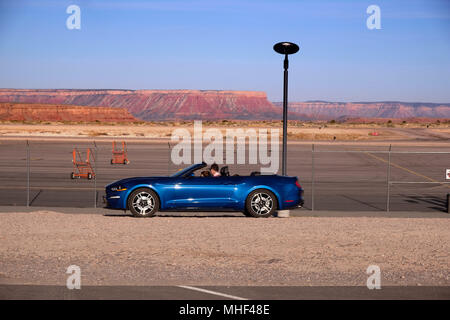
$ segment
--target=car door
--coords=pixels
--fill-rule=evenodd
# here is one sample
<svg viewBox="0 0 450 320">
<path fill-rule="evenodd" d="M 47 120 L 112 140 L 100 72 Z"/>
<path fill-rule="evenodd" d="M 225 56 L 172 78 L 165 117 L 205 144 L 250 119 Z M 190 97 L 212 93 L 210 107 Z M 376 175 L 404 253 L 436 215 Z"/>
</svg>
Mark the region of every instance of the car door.
<svg viewBox="0 0 450 320">
<path fill-rule="evenodd" d="M 229 208 L 236 205 L 236 198 L 235 194 L 236 184 L 234 177 L 187 177 L 183 178 L 180 178 L 175 181 L 171 194 L 171 198 L 166 201 L 167 205 L 174 208 Z"/>
</svg>

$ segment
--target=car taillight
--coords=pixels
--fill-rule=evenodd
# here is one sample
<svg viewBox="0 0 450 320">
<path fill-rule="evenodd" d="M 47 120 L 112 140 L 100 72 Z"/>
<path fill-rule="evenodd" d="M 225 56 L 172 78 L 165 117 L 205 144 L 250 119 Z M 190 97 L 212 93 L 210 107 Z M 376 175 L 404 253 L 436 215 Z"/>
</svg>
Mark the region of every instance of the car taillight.
<svg viewBox="0 0 450 320">
<path fill-rule="evenodd" d="M 299 189 L 303 189 L 302 188 L 299 182 L 298 183 L 298 179 L 295 184 L 296 184 L 296 185 Z"/>
</svg>

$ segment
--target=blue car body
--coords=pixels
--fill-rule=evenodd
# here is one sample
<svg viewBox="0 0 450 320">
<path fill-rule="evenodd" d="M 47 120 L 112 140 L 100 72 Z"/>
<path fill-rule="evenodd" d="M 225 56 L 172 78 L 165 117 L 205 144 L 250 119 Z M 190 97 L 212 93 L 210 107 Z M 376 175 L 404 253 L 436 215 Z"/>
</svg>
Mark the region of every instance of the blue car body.
<svg viewBox="0 0 450 320">
<path fill-rule="evenodd" d="M 272 192 L 277 198 L 278 210 L 296 207 L 303 204 L 303 190 L 300 186 L 296 177 L 291 177 L 275 175 L 234 176 L 206 177 L 194 176 L 194 172 L 205 167 L 205 163 L 193 165 L 168 177 L 137 177 L 120 180 L 106 186 L 106 203 L 108 208 L 127 210 L 127 198 L 133 191 L 139 188 L 149 188 L 156 193 L 160 201 L 160 211 L 186 209 L 206 210 L 211 209 L 219 210 L 221 209 L 244 210 L 247 197 L 251 192 L 257 189 L 266 189 Z"/>
</svg>

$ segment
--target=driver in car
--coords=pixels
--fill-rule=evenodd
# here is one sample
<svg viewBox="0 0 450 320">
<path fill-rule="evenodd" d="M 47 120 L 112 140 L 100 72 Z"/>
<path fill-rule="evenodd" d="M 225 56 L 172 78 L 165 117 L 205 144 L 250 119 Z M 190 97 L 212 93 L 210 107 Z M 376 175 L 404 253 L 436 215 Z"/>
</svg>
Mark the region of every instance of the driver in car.
<svg viewBox="0 0 450 320">
<path fill-rule="evenodd" d="M 203 177 L 211 177 L 211 175 L 210 171 L 205 170 L 201 172 L 200 176 Z"/>
</svg>

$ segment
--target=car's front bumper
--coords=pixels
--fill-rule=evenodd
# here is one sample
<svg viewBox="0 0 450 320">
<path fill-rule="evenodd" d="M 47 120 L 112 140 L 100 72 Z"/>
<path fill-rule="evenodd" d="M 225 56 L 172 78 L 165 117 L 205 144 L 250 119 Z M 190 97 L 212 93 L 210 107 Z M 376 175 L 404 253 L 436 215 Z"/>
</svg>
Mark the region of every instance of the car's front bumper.
<svg viewBox="0 0 450 320">
<path fill-rule="evenodd" d="M 105 196 L 103 196 L 103 201 L 106 207 L 109 208 L 119 209 L 123 209 L 123 202 L 120 195 L 116 193 L 112 193 L 114 194 L 108 194 Z"/>
</svg>

